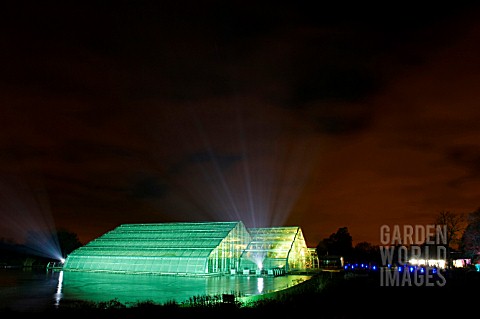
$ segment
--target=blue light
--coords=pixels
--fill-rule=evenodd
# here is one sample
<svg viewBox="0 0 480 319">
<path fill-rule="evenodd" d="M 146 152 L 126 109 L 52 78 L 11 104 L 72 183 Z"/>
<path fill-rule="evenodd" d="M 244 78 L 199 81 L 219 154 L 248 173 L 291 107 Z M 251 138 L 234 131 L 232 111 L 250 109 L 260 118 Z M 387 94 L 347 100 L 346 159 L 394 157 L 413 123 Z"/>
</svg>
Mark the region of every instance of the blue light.
<svg viewBox="0 0 480 319">
<path fill-rule="evenodd" d="M 371 267 L 373 268 L 371 269 L 376 270 L 376 266 L 375 265 Z"/>
<path fill-rule="evenodd" d="M 403 269 L 404 268 L 400 266 L 399 268 L 398 266 L 398 270 L 400 273 Z"/>
<path fill-rule="evenodd" d="M 421 274 L 422 273 L 424 273 L 424 271 L 425 271 L 423 267 L 420 269 Z"/>
<path fill-rule="evenodd" d="M 414 267 L 410 266 L 409 269 L 410 272 L 413 272 L 414 271 Z"/>
</svg>

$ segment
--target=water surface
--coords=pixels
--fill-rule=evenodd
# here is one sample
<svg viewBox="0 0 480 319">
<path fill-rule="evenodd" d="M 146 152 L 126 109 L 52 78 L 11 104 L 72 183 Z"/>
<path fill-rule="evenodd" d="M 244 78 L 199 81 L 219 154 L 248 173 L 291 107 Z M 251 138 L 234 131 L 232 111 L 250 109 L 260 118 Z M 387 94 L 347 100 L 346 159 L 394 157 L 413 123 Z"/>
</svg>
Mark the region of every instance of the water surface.
<svg viewBox="0 0 480 319">
<path fill-rule="evenodd" d="M 60 272 L 9 270 L 0 270 L 0 308 L 8 308 L 19 311 L 40 311 L 52 306 L 61 307 L 63 302 L 77 300 L 100 302 L 115 299 L 127 305 L 132 305 L 139 302 L 149 301 L 160 304 L 172 301 L 180 303 L 194 296 L 233 294 L 240 296 L 256 295 L 284 289 L 292 286 L 301 281 L 308 280 L 310 276 L 289 275 L 276 277 L 262 276 L 234 276 L 192 277 L 179 276 L 133 275 L 102 273 Z"/>
</svg>

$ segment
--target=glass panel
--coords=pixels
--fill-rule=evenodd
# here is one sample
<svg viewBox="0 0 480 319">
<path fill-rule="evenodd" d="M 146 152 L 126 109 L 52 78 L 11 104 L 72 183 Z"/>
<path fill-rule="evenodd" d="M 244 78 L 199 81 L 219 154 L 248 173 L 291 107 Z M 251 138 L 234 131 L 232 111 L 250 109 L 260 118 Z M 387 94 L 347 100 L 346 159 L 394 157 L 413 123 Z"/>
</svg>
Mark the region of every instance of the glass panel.
<svg viewBox="0 0 480 319">
<path fill-rule="evenodd" d="M 242 222 L 213 222 L 211 223 L 175 223 L 153 224 L 132 224 L 120 226 L 74 251 L 68 256 L 64 267 L 65 271 L 106 271 L 132 273 L 145 273 L 162 274 L 181 273 L 194 274 L 215 273 L 230 273 L 231 268 L 239 271 L 246 268 L 254 270 L 276 268 L 283 268 L 287 271 L 304 269 L 313 265 L 312 253 L 306 246 L 302 231 L 299 227 L 282 227 L 246 229 Z"/>
<path fill-rule="evenodd" d="M 283 268 L 287 271 L 306 268 L 305 262 L 308 251 L 303 235 L 299 227 L 276 227 L 272 228 L 253 228 L 248 230 L 252 237 L 252 241 L 242 255 L 240 269 L 251 269 L 255 270 L 260 269 Z"/>
<path fill-rule="evenodd" d="M 211 223 L 175 223 L 153 224 L 129 224 L 120 226 L 74 251 L 68 256 L 63 269 L 69 271 L 107 271 L 131 273 L 205 273 L 206 265 L 209 258 L 216 257 L 216 263 L 215 272 L 229 271 L 228 267 L 237 264 L 241 253 L 251 239 L 242 222 L 213 222 Z"/>
</svg>

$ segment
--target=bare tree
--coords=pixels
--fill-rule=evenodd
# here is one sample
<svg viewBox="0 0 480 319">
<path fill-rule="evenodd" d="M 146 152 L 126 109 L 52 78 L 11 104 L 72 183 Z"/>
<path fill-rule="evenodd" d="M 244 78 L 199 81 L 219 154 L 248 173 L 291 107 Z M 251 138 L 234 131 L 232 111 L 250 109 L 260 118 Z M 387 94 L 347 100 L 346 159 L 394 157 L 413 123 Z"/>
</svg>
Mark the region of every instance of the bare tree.
<svg viewBox="0 0 480 319">
<path fill-rule="evenodd" d="M 437 225 L 446 225 L 446 242 L 444 246 L 446 250 L 447 264 L 449 267 L 453 266 L 453 262 L 451 256 L 451 245 L 459 246 L 461 242 L 461 236 L 465 228 L 465 216 L 461 214 L 457 214 L 449 211 L 441 211 L 437 216 L 435 221 Z"/>
<path fill-rule="evenodd" d="M 446 225 L 446 247 L 447 249 L 451 247 L 451 245 L 456 245 L 460 244 L 461 236 L 465 228 L 465 217 L 463 214 L 459 214 L 448 211 L 441 211 L 438 215 L 435 221 L 437 225 Z"/>
</svg>

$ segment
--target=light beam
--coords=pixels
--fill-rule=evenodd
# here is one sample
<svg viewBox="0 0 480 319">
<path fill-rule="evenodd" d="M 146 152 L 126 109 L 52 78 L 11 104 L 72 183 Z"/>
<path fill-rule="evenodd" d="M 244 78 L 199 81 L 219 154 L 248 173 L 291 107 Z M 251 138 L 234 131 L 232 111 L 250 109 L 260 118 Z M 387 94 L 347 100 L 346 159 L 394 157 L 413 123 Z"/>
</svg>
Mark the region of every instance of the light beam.
<svg viewBox="0 0 480 319">
<path fill-rule="evenodd" d="M 32 187 L 20 178 L 11 176 L 0 179 L 0 215 L 2 236 L 12 239 L 19 243 L 23 243 L 28 253 L 39 256 L 59 260 L 63 258 L 56 233 L 56 229 L 50 209 L 46 190 L 42 187 Z"/>
</svg>

